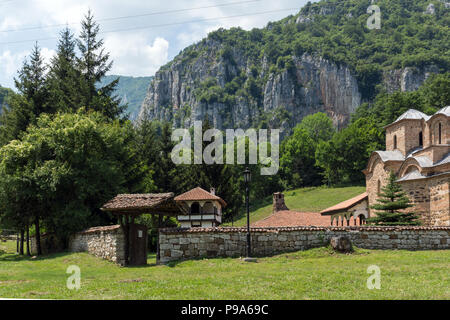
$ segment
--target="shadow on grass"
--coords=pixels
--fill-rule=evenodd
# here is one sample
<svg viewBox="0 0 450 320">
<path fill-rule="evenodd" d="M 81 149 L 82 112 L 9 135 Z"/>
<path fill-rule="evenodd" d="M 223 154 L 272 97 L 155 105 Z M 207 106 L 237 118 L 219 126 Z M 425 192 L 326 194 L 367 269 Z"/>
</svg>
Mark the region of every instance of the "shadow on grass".
<svg viewBox="0 0 450 320">
<path fill-rule="evenodd" d="M 15 253 L 0 251 L 0 262 L 3 261 L 7 262 L 22 261 L 33 261 L 50 260 L 62 257 L 73 254 L 73 252 L 67 252 L 67 251 L 56 253 L 48 254 L 39 256 L 31 255 L 33 256 L 21 255 Z"/>
</svg>

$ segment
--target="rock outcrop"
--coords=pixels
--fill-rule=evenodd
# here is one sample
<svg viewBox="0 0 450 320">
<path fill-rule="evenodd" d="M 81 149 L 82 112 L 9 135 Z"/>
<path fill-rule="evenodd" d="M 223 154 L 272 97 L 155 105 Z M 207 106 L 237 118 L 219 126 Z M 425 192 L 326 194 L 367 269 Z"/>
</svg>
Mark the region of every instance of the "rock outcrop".
<svg viewBox="0 0 450 320">
<path fill-rule="evenodd" d="M 264 84 L 260 89 L 261 101 L 257 101 L 244 96 L 237 96 L 231 105 L 218 101 L 208 102 L 200 101 L 194 93 L 199 84 L 210 78 L 215 78 L 219 86 L 223 87 L 227 81 L 226 77 L 238 76 L 241 71 L 250 74 L 250 61 L 237 52 L 233 54 L 234 65 L 225 60 L 216 58 L 217 44 L 211 43 L 210 52 L 199 57 L 194 64 L 183 63 L 182 59 L 177 59 L 173 63 L 157 72 L 154 79 L 151 83 L 141 109 L 139 118 L 147 117 L 160 120 L 171 121 L 174 126 L 190 127 L 197 120 L 202 120 L 207 116 L 215 127 L 221 129 L 237 127 L 246 128 L 256 124 L 264 115 L 269 115 L 269 126 L 276 125 L 283 131 L 290 129 L 305 116 L 320 111 L 325 112 L 330 115 L 337 126 L 346 124 L 351 114 L 361 102 L 361 96 L 356 79 L 347 66 L 340 66 L 321 57 L 304 54 L 300 57 L 291 57 L 296 70 L 287 70 L 277 73 L 270 73 L 264 60 L 261 61 L 262 71 L 258 76 L 265 79 Z M 277 113 L 287 116 L 277 118 Z"/>
</svg>

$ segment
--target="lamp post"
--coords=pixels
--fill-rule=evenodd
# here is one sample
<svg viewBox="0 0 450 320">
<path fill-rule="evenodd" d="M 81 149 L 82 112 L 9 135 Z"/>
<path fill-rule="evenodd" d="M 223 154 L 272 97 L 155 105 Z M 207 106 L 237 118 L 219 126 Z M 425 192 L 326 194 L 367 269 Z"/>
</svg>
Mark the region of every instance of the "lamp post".
<svg viewBox="0 0 450 320">
<path fill-rule="evenodd" d="M 245 186 L 246 192 L 246 202 L 247 222 L 247 260 L 250 261 L 251 259 L 251 244 L 250 227 L 249 206 L 249 186 L 251 179 L 251 173 L 249 169 L 248 170 L 248 166 L 243 173 L 244 177 Z"/>
</svg>

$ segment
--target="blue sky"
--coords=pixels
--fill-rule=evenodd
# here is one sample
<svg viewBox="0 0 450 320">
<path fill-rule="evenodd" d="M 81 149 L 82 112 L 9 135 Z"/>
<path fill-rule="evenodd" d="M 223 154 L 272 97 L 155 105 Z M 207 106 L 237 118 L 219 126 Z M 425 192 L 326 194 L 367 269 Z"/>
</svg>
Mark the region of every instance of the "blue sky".
<svg viewBox="0 0 450 320">
<path fill-rule="evenodd" d="M 80 30 L 80 21 L 90 7 L 100 25 L 106 48 L 111 54 L 114 64 L 111 74 L 117 74 L 131 76 L 145 76 L 154 75 L 158 68 L 168 62 L 185 47 L 202 39 L 210 32 L 221 27 L 226 28 L 237 26 L 247 30 L 256 27 L 263 27 L 270 21 L 278 20 L 290 14 L 295 14 L 306 4 L 308 0 L 190 0 L 173 0 L 169 1 L 153 0 L 82 0 L 78 1 L 58 0 L 0 0 L 0 85 L 7 87 L 14 87 L 13 80 L 24 59 L 29 55 L 35 40 L 37 40 L 47 61 L 54 55 L 59 32 L 67 24 L 77 35 Z M 124 29 L 134 29 L 126 31 L 118 31 Z"/>
</svg>

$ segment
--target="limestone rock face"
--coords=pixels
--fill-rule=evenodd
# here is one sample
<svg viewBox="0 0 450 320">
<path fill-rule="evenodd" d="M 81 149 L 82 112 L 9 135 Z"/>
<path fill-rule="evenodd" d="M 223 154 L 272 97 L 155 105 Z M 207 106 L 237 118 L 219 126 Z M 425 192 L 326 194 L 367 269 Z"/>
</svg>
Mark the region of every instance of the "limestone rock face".
<svg viewBox="0 0 450 320">
<path fill-rule="evenodd" d="M 210 102 L 200 101 L 194 92 L 204 80 L 214 78 L 219 86 L 224 87 L 228 79 L 239 75 L 242 70 L 250 74 L 251 63 L 237 51 L 233 56 L 234 64 L 217 57 L 218 45 L 211 41 L 210 51 L 205 52 L 192 64 L 185 64 L 178 58 L 166 68 L 159 70 L 150 84 L 146 97 L 141 108 L 138 120 L 145 118 L 169 121 L 176 127 L 191 127 L 196 120 L 202 120 L 206 117 L 218 129 L 237 128 L 245 129 L 257 124 L 264 115 L 268 115 L 268 127 L 273 128 L 280 128 L 283 133 L 293 128 L 304 116 L 321 111 L 327 113 L 338 127 L 347 124 L 351 113 L 361 104 L 361 96 L 356 79 L 348 67 L 337 65 L 321 57 L 305 54 L 300 57 L 293 56 L 294 70 L 285 70 L 279 73 L 270 73 L 263 58 L 261 62 L 262 69 L 258 77 L 266 79 L 260 90 L 261 101 L 257 101 L 246 96 L 237 96 L 231 105 L 218 101 Z M 284 112 L 288 116 L 281 118 L 276 116 Z"/>
<path fill-rule="evenodd" d="M 346 253 L 351 252 L 353 251 L 352 244 L 350 238 L 343 236 L 335 236 L 337 237 L 332 237 L 330 240 L 330 244 L 335 251 Z"/>
<path fill-rule="evenodd" d="M 439 67 L 432 65 L 417 69 L 408 67 L 400 69 L 389 71 L 384 72 L 383 77 L 383 82 L 385 87 L 389 93 L 400 90 L 404 92 L 409 91 L 414 91 L 418 89 L 424 82 L 428 77 L 435 73 L 439 73 Z"/>
<path fill-rule="evenodd" d="M 222 43 L 208 37 L 203 41 L 190 47 L 179 55 L 171 62 L 159 70 L 150 84 L 137 119 L 138 122 L 145 118 L 171 122 L 174 128 L 191 127 L 196 120 L 201 121 L 207 118 L 213 126 L 219 129 L 238 128 L 245 129 L 255 127 L 264 122 L 268 128 L 277 128 L 281 130 L 281 135 L 289 134 L 293 127 L 306 116 L 318 112 L 324 112 L 330 116 L 336 126 L 340 128 L 348 123 L 350 116 L 363 101 L 362 94 L 355 74 L 344 64 L 337 64 L 320 56 L 306 53 L 300 56 L 291 56 L 292 67 L 276 70 L 270 69 L 266 56 L 258 58 L 251 57 L 235 48 L 231 48 L 229 54 L 224 57 Z M 421 69 L 409 68 L 387 71 L 383 73 L 382 85 L 390 92 L 398 90 L 411 91 L 415 90 L 433 73 L 439 73 L 439 68 L 435 66 L 428 66 Z M 215 89 L 224 90 L 226 84 L 243 74 L 246 79 L 242 87 L 247 86 L 250 76 L 262 83 L 255 88 L 257 98 L 237 92 L 229 101 L 220 98 L 208 99 L 201 98 L 198 92 L 207 81 L 213 81 Z M 259 66 L 255 75 L 252 69 L 255 64 Z M 322 14 L 328 14 L 326 9 Z"/>
</svg>

